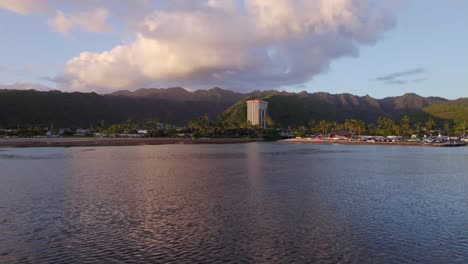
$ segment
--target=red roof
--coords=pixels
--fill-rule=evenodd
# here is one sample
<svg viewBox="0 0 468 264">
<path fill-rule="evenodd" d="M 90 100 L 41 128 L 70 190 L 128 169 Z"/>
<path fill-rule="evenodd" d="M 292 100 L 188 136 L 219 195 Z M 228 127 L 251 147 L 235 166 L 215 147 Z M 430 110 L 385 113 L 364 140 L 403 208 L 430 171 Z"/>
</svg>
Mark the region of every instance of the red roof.
<svg viewBox="0 0 468 264">
<path fill-rule="evenodd" d="M 259 99 L 253 99 L 251 100 L 247 100 L 247 102 L 260 102 L 264 100 Z"/>
</svg>

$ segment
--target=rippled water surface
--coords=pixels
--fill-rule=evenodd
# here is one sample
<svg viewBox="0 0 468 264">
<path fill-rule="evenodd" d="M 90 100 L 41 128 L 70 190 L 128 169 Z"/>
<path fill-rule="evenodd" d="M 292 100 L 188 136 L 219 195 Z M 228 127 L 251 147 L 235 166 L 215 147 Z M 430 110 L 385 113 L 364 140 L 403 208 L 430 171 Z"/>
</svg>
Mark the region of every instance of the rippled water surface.
<svg viewBox="0 0 468 264">
<path fill-rule="evenodd" d="M 121 147 L 0 149 L 0 263 L 165 263 L 250 262 L 273 263 L 468 263 L 468 148 L 443 148 L 288 144 L 284 143 L 252 143 L 228 145 L 176 145 Z"/>
</svg>

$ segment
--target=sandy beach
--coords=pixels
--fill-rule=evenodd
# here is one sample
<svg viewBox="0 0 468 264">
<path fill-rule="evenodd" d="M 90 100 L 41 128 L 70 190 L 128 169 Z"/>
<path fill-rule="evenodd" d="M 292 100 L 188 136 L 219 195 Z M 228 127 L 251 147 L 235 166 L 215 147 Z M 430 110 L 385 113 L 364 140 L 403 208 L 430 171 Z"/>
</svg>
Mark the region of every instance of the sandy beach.
<svg viewBox="0 0 468 264">
<path fill-rule="evenodd" d="M 259 138 L 217 138 L 213 139 L 205 138 L 201 139 L 181 138 L 0 138 L 0 147 L 71 147 L 94 146 L 123 146 L 146 145 L 180 144 L 219 144 L 242 143 L 261 141 L 263 140 Z"/>
</svg>

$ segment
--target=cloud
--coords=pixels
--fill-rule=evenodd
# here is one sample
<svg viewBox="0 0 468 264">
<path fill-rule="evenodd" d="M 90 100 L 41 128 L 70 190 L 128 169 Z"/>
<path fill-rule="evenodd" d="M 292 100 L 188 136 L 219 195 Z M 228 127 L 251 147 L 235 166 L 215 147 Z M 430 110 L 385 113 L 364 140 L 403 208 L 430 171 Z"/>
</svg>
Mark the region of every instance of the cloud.
<svg viewBox="0 0 468 264">
<path fill-rule="evenodd" d="M 122 0 L 118 1 L 100 0 L 82 0 L 76 1 L 54 0 L 0 0 L 0 9 L 4 9 L 8 11 L 26 16 L 27 15 L 37 14 L 49 16 L 48 22 L 52 29 L 57 32 L 66 34 L 71 30 L 77 28 L 89 32 L 106 32 L 113 29 L 107 21 L 110 16 L 114 16 L 119 19 L 125 24 L 131 24 L 133 20 L 145 15 L 152 10 L 155 0 Z"/>
<path fill-rule="evenodd" d="M 11 12 L 17 13 L 23 15 L 28 15 L 32 13 L 42 12 L 48 9 L 49 7 L 48 0 L 0 0 L 0 9 L 5 9 Z"/>
<path fill-rule="evenodd" d="M 414 68 L 416 69 L 412 69 L 404 71 L 396 72 L 383 76 L 376 78 L 377 80 L 384 81 L 388 81 L 397 79 L 401 77 L 411 76 L 412 75 L 424 73 L 424 69 L 422 68 Z"/>
<path fill-rule="evenodd" d="M 281 86 L 301 84 L 328 70 L 331 61 L 344 56 L 358 56 L 360 47 L 375 44 L 385 32 L 392 28 L 395 22 L 387 3 L 393 1 L 355 0 L 182 0 L 159 1 L 149 0 L 128 0 L 124 1 L 94 0 L 66 1 L 62 0 L 0 0 L 0 7 L 24 15 L 42 12 L 49 16 L 48 23 L 54 31 L 67 35 L 76 29 L 91 32 L 104 32 L 113 30 L 108 21 L 110 17 L 124 25 L 126 42 L 103 52 L 84 51 L 68 61 L 62 75 L 53 78 L 63 89 L 88 90 L 108 92 L 118 89 L 135 89 L 141 87 L 179 85 L 194 88 L 217 86 L 240 90 L 261 89 L 273 89 Z M 132 35 L 128 41 L 128 32 Z"/>
<path fill-rule="evenodd" d="M 60 0 L 0 0 L 0 9 L 4 9 L 16 13 L 23 15 L 28 15 L 36 13 L 41 13 L 48 14 L 54 11 L 55 7 L 55 15 L 48 20 L 49 24 L 54 31 L 66 34 L 73 28 L 77 28 L 89 32 L 106 32 L 111 30 L 111 26 L 106 22 L 111 13 L 108 9 L 101 7 L 107 5 L 118 10 L 115 5 L 110 5 L 109 1 L 97 0 L 66 1 Z M 130 0 L 120 5 L 122 6 L 128 7 L 128 10 L 133 10 L 137 7 L 141 7 L 143 4 L 149 2 L 146 0 L 140 0 L 130 4 Z M 63 11 L 59 9 L 61 7 L 66 8 L 73 11 L 67 16 Z"/>
<path fill-rule="evenodd" d="M 0 65 L 0 72 L 5 72 L 9 70 L 9 67 L 4 65 Z"/>
<path fill-rule="evenodd" d="M 53 29 L 54 31 L 66 34 L 68 34 L 70 30 L 74 28 L 78 28 L 88 32 L 106 32 L 111 31 L 112 27 L 106 22 L 109 16 L 109 10 L 102 8 L 98 8 L 90 11 L 76 13 L 71 15 L 67 17 L 61 10 L 57 10 L 55 16 L 49 20 L 49 24 Z"/>
<path fill-rule="evenodd" d="M 17 83 L 5 84 L 0 84 L 0 90 L 34 90 L 43 91 L 52 90 L 52 88 L 41 84 L 36 83 L 22 82 L 15 82 Z"/>
<path fill-rule="evenodd" d="M 59 76 L 62 86 L 81 90 L 108 91 L 153 86 L 180 85 L 191 87 L 221 86 L 233 89 L 276 88 L 285 85 L 294 85 L 302 83 L 327 70 L 332 60 L 345 56 L 358 56 L 360 47 L 364 45 L 373 45 L 378 41 L 383 33 L 394 26 L 393 16 L 378 8 L 372 0 L 302 0 L 288 1 L 246 0 L 242 1 L 228 0 L 203 0 L 185 1 L 175 0 L 168 2 L 166 6 L 155 10 L 135 24 L 135 39 L 101 53 L 85 51 L 68 61 L 63 76 Z M 71 28 L 65 23 L 62 31 L 66 32 Z"/>
<path fill-rule="evenodd" d="M 423 68 L 415 68 L 409 70 L 396 72 L 382 76 L 376 78 L 375 80 L 383 82 L 387 84 L 400 85 L 406 84 L 409 83 L 415 83 L 424 81 L 428 78 L 408 79 L 408 77 L 411 77 L 415 75 L 420 75 L 425 73 L 425 69 Z"/>
<path fill-rule="evenodd" d="M 68 33 L 72 27 L 72 23 L 65 15 L 62 11 L 58 10 L 57 9 L 55 17 L 49 20 L 49 24 L 52 28 L 54 31 L 62 33 Z"/>
</svg>

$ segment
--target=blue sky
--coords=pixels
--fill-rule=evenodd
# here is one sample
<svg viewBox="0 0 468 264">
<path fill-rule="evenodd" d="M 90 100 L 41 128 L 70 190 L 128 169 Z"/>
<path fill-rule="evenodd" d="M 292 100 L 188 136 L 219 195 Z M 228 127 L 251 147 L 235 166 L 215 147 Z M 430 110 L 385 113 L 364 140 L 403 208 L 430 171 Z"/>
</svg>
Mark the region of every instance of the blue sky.
<svg viewBox="0 0 468 264">
<path fill-rule="evenodd" d="M 310 1 L 301 6 L 296 4 L 302 1 L 285 1 L 283 6 L 264 6 L 265 13 L 258 14 L 248 8 L 261 4 L 261 0 L 241 1 L 243 10 L 230 10 L 229 1 L 194 1 L 189 4 L 170 4 L 143 0 L 136 4 L 132 1 L 126 8 L 104 1 L 90 0 L 85 4 L 57 4 L 58 1 L 36 0 L 37 8 L 33 9 L 31 4 L 11 6 L 9 1 L 0 0 L 0 87 L 13 88 L 49 87 L 66 91 L 85 91 L 110 92 L 121 89 L 136 89 L 142 87 L 163 87 L 180 85 L 191 89 L 206 88 L 217 86 L 243 91 L 258 89 L 283 89 L 294 91 L 366 94 L 379 98 L 412 92 L 425 96 L 439 96 L 447 98 L 468 97 L 468 35 L 465 27 L 468 23 L 468 2 L 461 0 L 446 1 L 426 0 L 401 1 L 400 5 L 390 5 L 390 14 L 365 8 L 367 2 L 372 7 L 372 1 L 348 0 L 314 11 L 316 6 L 323 7 L 323 0 Z M 369 23 L 350 26 L 355 20 L 349 19 L 349 13 Z M 289 7 L 288 12 L 277 13 Z M 307 29 L 301 26 L 307 22 Z"/>
<path fill-rule="evenodd" d="M 388 32 L 383 39 L 374 46 L 361 48 L 359 58 L 348 58 L 340 59 L 332 63 L 330 71 L 305 84 L 309 91 L 325 90 L 334 93 L 343 93 L 347 92 L 362 95 L 367 94 L 378 97 L 400 95 L 404 93 L 411 92 L 426 96 L 440 96 L 448 98 L 468 97 L 468 36 L 466 27 L 468 23 L 468 1 L 453 1 L 420 0 L 408 2 L 397 14 L 397 26 Z M 423 68 L 426 73 L 418 75 L 427 79 L 421 82 L 404 84 L 387 84 L 375 81 L 376 77 L 383 76 L 395 72 L 410 70 L 417 68 Z"/>
</svg>

